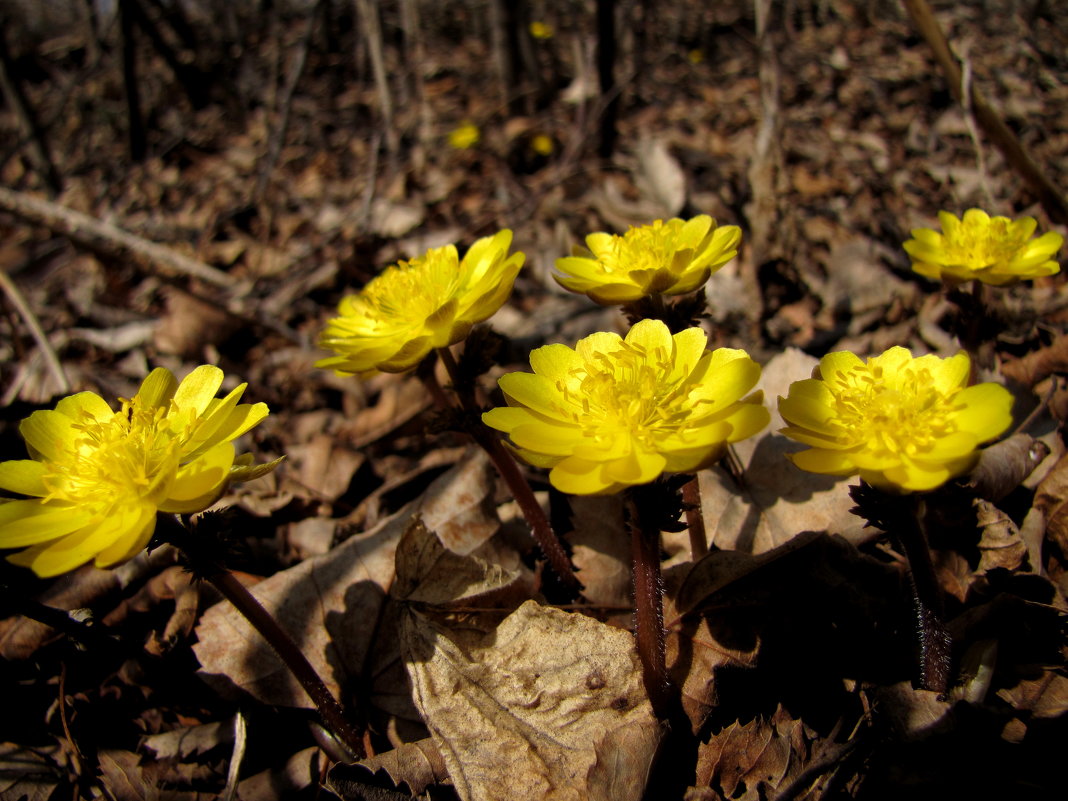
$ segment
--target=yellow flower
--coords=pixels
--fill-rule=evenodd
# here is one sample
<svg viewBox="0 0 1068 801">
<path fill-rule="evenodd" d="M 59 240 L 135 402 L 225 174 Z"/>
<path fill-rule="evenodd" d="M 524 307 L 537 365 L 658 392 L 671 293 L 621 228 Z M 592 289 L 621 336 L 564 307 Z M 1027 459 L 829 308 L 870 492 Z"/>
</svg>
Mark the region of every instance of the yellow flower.
<svg viewBox="0 0 1068 801">
<path fill-rule="evenodd" d="M 553 276 L 558 283 L 573 292 L 585 294 L 600 305 L 611 305 L 631 302 L 652 294 L 678 295 L 696 290 L 706 282 L 711 274 L 736 256 L 741 234 L 737 225 L 718 226 L 711 216 L 701 215 L 686 221 L 676 218 L 630 229 L 621 236 L 598 232 L 586 237 L 587 248 L 575 246 L 572 256 L 557 259 L 556 267 L 562 274 Z"/>
<path fill-rule="evenodd" d="M 394 265 L 370 281 L 359 294 L 345 297 L 338 306 L 339 317 L 330 320 L 319 339 L 320 346 L 338 354 L 316 362 L 316 366 L 333 369 L 342 374 L 356 374 L 366 377 L 379 371 L 397 373 L 413 369 L 432 349 L 445 347 L 463 340 L 474 325 L 491 317 L 506 300 L 525 258 L 522 252 L 508 254 L 513 232 L 507 229 L 474 242 L 461 261 L 454 245 L 428 250 L 424 256 Z"/>
<path fill-rule="evenodd" d="M 466 122 L 451 131 L 448 135 L 448 142 L 451 147 L 459 150 L 468 149 L 477 144 L 481 138 L 480 129 L 474 123 Z"/>
<path fill-rule="evenodd" d="M 962 352 L 945 360 L 931 354 L 914 358 L 906 348 L 894 347 L 864 362 L 851 352 L 830 353 L 819 364 L 820 377 L 792 383 L 788 397 L 779 399 L 779 410 L 788 425 L 781 433 L 812 448 L 788 456 L 799 467 L 813 472 L 836 475 L 858 475 L 872 485 L 920 491 L 932 489 L 969 470 L 978 458 L 977 446 L 1002 434 L 1011 424 L 1012 395 L 1003 387 L 992 382 L 966 387 L 970 370 L 969 356 Z"/>
<path fill-rule="evenodd" d="M 687 58 L 690 63 L 694 65 L 701 64 L 705 59 L 704 51 L 699 48 L 693 48 L 687 54 Z"/>
<path fill-rule="evenodd" d="M 529 24 L 528 30 L 533 38 L 541 40 L 546 40 L 554 37 L 554 30 L 552 26 L 546 23 L 539 21 L 534 21 Z"/>
<path fill-rule="evenodd" d="M 761 368 L 742 350 L 723 348 L 708 352 L 706 333 L 696 326 L 672 336 L 665 323 L 650 319 L 637 322 L 624 339 L 615 333 L 599 332 L 579 341 L 575 349 L 557 343 L 536 349 L 529 355 L 533 373 L 509 373 L 498 381 L 509 405 L 485 412 L 483 422 L 508 434 L 520 457 L 538 467 L 551 467 L 550 482 L 559 489 L 572 494 L 602 494 L 653 481 L 663 472 L 690 472 L 709 466 L 724 453 L 727 444 L 751 436 L 770 422 L 759 391 L 747 395 L 759 378 Z"/>
<path fill-rule="evenodd" d="M 224 376 L 218 367 L 203 365 L 191 372 L 180 384 L 168 370 L 159 367 L 146 378 L 132 400 L 123 400 L 117 413 L 96 393 L 83 392 L 61 399 L 54 410 L 35 411 L 19 425 L 32 459 L 0 462 L 0 489 L 32 497 L 0 503 L 0 549 L 30 547 L 7 557 L 10 562 L 31 568 L 43 578 L 67 572 L 91 560 L 99 567 L 110 567 L 130 559 L 146 546 L 154 531 L 157 512 L 190 513 L 206 509 L 223 494 L 229 481 L 253 479 L 272 470 L 282 460 L 253 466 L 250 456 L 236 459 L 232 441 L 268 416 L 266 404 L 237 404 L 246 386 L 242 384 L 223 398 L 215 398 Z"/>
<path fill-rule="evenodd" d="M 962 220 L 945 210 L 938 213 L 943 232 L 922 228 L 911 231 L 913 238 L 904 243 L 904 249 L 913 259 L 912 270 L 932 279 L 947 278 L 958 281 L 977 279 L 987 284 L 1002 285 L 1054 274 L 1061 268 L 1052 257 L 1063 243 L 1063 236 L 1050 231 L 1035 239 L 1030 239 L 1037 226 L 1035 218 L 1024 217 L 1014 221 L 1000 216 L 991 218 L 985 211 L 974 208 L 965 212 Z"/>
<path fill-rule="evenodd" d="M 536 133 L 530 138 L 529 143 L 530 148 L 536 153 L 543 156 L 551 156 L 555 149 L 555 144 L 553 140 L 549 135 L 542 133 Z"/>
</svg>

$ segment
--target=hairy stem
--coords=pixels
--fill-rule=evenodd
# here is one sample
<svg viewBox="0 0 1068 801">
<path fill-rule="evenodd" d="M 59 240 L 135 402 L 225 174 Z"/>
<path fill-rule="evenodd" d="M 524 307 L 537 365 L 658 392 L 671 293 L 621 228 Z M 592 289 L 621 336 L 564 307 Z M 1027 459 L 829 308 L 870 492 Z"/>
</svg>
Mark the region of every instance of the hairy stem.
<svg viewBox="0 0 1068 801">
<path fill-rule="evenodd" d="M 351 753 L 356 759 L 362 759 L 365 754 L 362 736 L 348 721 L 342 708 L 291 636 L 282 628 L 275 619 L 236 577 L 216 560 L 204 545 L 173 517 L 161 514 L 157 532 L 180 549 L 190 561 L 194 574 L 207 580 L 241 613 L 255 630 L 264 638 L 291 672 L 314 703 L 326 726 Z"/>
<path fill-rule="evenodd" d="M 663 615 L 663 586 L 660 562 L 660 531 L 651 521 L 653 516 L 643 515 L 632 494 L 628 494 L 629 525 L 631 538 L 632 567 L 635 613 L 635 635 L 638 653 L 642 666 L 644 684 L 654 712 L 660 720 L 669 718 L 673 711 L 670 679 L 666 665 L 666 648 Z"/>
<path fill-rule="evenodd" d="M 691 549 L 691 560 L 697 561 L 708 553 L 707 535 L 703 516 L 698 475 L 694 475 L 682 488 L 684 504 Z"/>
<path fill-rule="evenodd" d="M 952 640 L 943 623 L 943 602 L 928 544 L 922 525 L 924 510 L 924 501 L 914 501 L 912 516 L 903 516 L 903 525 L 895 532 L 908 560 L 915 615 L 915 620 L 920 656 L 920 684 L 925 689 L 944 694 L 948 686 L 951 663 Z"/>
</svg>

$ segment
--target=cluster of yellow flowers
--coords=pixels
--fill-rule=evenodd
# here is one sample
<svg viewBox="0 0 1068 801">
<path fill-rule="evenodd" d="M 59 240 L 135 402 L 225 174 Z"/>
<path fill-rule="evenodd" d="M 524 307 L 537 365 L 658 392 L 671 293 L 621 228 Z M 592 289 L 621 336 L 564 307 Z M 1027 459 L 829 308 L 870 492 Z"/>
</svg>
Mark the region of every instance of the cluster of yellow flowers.
<svg viewBox="0 0 1068 801">
<path fill-rule="evenodd" d="M 49 577 L 93 560 L 98 566 L 116 565 L 142 550 L 153 534 L 157 513 L 191 513 L 215 503 L 229 483 L 262 476 L 279 463 L 252 465 L 250 457 L 235 458 L 233 441 L 268 415 L 265 404 L 238 404 L 245 384 L 217 400 L 223 376 L 218 367 L 200 366 L 180 383 L 166 370 L 156 369 L 117 412 L 96 394 L 85 392 L 63 399 L 54 410 L 33 413 L 20 427 L 32 458 L 0 463 L 0 489 L 29 497 L 0 503 L 0 549 L 27 548 L 7 558 Z M 507 435 L 516 454 L 534 466 L 549 468 L 552 485 L 576 494 L 610 493 L 655 480 L 662 473 L 688 473 L 711 465 L 732 443 L 758 433 L 771 419 L 757 385 L 761 369 L 743 350 L 707 349 L 707 334 L 698 326 L 673 334 L 662 321 L 649 319 L 636 323 L 625 336 L 600 331 L 579 341 L 574 348 L 555 343 L 530 353 L 531 373 L 511 372 L 498 380 L 508 405 L 485 412 L 483 422 Z M 1011 423 L 1011 394 L 992 382 L 968 388 L 970 361 L 964 353 L 944 359 L 896 347 L 865 361 L 847 351 L 824 356 L 816 377 L 795 382 L 779 404 L 787 436 L 810 447 L 790 457 L 802 469 L 834 475 L 859 475 L 871 484 L 907 491 L 929 490 L 973 467 L 981 444 L 1001 435 Z M 524 261 L 523 253 L 509 253 L 513 233 L 504 230 L 475 242 L 461 260 L 451 244 L 392 266 L 342 303 L 319 341 L 335 354 L 317 365 L 360 376 L 413 369 L 430 351 L 458 343 L 506 301 Z M 693 292 L 736 255 L 742 232 L 704 215 L 656 222 L 616 235 L 594 232 L 574 254 L 557 260 L 557 282 L 604 305 Z M 1013 222 L 972 208 L 961 218 L 942 212 L 942 233 L 919 228 L 905 245 L 917 273 L 934 278 L 1003 284 L 1055 273 L 1062 237 L 1052 232 L 1031 240 L 1036 224 L 1030 217 Z"/>
</svg>

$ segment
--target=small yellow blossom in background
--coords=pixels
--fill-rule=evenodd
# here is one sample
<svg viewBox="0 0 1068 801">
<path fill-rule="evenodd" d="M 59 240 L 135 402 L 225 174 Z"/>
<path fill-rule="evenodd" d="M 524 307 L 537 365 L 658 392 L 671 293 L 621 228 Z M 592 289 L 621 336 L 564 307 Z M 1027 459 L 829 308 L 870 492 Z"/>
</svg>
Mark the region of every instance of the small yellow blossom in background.
<svg viewBox="0 0 1068 801">
<path fill-rule="evenodd" d="M 451 131 L 448 135 L 448 144 L 454 149 L 461 150 L 470 148 L 478 144 L 481 138 L 480 128 L 471 122 L 466 122 Z"/>
<path fill-rule="evenodd" d="M 979 445 L 1000 435 L 1011 425 L 1012 396 L 1003 386 L 989 382 L 967 388 L 971 361 L 964 352 L 945 359 L 930 354 L 914 358 L 904 347 L 894 347 L 865 362 L 851 352 L 834 352 L 822 358 L 819 368 L 820 377 L 793 382 L 786 398 L 779 397 L 779 410 L 788 425 L 781 433 L 812 448 L 788 456 L 802 470 L 835 475 L 855 475 L 875 486 L 913 491 L 930 490 L 967 471 L 977 462 Z"/>
<path fill-rule="evenodd" d="M 0 503 L 0 548 L 27 548 L 6 558 L 47 578 L 72 570 L 91 560 L 99 567 L 110 567 L 131 559 L 147 545 L 154 531 L 157 512 L 190 514 L 207 508 L 223 494 L 229 482 L 254 479 L 274 469 L 281 460 L 254 466 L 249 455 L 236 459 L 232 441 L 264 419 L 269 413 L 265 403 L 238 404 L 246 386 L 242 384 L 221 399 L 214 398 L 224 379 L 222 370 L 205 364 L 192 371 L 180 384 L 167 369 L 157 368 L 146 378 L 132 400 L 122 400 L 119 412 L 93 392 L 83 392 L 61 399 L 54 410 L 36 411 L 19 425 L 31 459 L 0 462 L 0 489 L 32 497 Z"/>
<path fill-rule="evenodd" d="M 532 37 L 539 40 L 546 40 L 554 37 L 554 28 L 549 24 L 539 21 L 534 21 L 529 24 L 528 28 Z"/>
<path fill-rule="evenodd" d="M 687 55 L 688 60 L 691 64 L 696 65 L 702 63 L 705 59 L 704 51 L 700 48 L 690 49 Z"/>
<path fill-rule="evenodd" d="M 714 463 L 725 451 L 727 444 L 749 437 L 767 425 L 770 418 L 760 391 L 749 393 L 760 377 L 760 368 L 744 351 L 725 348 L 707 351 L 707 334 L 696 326 L 673 335 L 662 321 L 647 319 L 636 323 L 624 339 L 615 333 L 599 332 L 580 340 L 574 349 L 558 343 L 535 349 L 529 357 L 533 373 L 508 373 L 498 380 L 509 405 L 485 412 L 483 422 L 507 433 L 519 456 L 534 466 L 551 468 L 550 481 L 559 490 L 574 494 L 603 494 L 655 480 L 661 473 L 692 472 Z"/>
<path fill-rule="evenodd" d="M 586 295 L 603 306 L 628 303 L 653 294 L 676 295 L 693 291 L 701 287 L 715 271 L 735 257 L 741 236 L 741 230 L 735 225 L 718 226 L 712 216 L 700 215 L 686 221 L 677 218 L 656 221 L 649 225 L 630 228 L 623 236 L 599 232 L 586 237 L 587 248 L 575 246 L 572 256 L 557 259 L 554 279 L 567 290 Z"/>
<path fill-rule="evenodd" d="M 320 360 L 315 366 L 332 369 L 343 374 L 372 375 L 376 372 L 404 372 L 414 367 L 433 349 L 446 347 L 464 339 L 474 325 L 491 317 L 507 299 L 525 258 L 521 251 L 508 255 L 513 233 L 508 229 L 476 241 L 460 261 L 456 246 L 450 245 L 429 250 L 421 257 L 391 266 L 368 283 L 359 294 L 344 297 L 338 308 L 339 316 L 330 320 L 319 339 L 320 347 L 333 351 L 338 355 Z"/>
<path fill-rule="evenodd" d="M 922 228 L 911 231 L 913 238 L 904 243 L 903 247 L 913 260 L 912 270 L 932 279 L 947 278 L 958 281 L 977 279 L 987 284 L 1002 285 L 1054 274 L 1060 269 L 1053 256 L 1063 243 L 1063 236 L 1050 231 L 1035 239 L 1031 239 L 1037 225 L 1035 218 L 1025 217 L 1013 221 L 1006 217 L 991 217 L 984 211 L 974 208 L 964 212 L 963 220 L 946 211 L 938 212 L 943 232 Z"/>
<path fill-rule="evenodd" d="M 530 148 L 536 153 L 543 156 L 549 156 L 555 151 L 555 144 L 553 140 L 549 135 L 542 133 L 537 133 L 532 136 L 529 141 Z"/>
</svg>

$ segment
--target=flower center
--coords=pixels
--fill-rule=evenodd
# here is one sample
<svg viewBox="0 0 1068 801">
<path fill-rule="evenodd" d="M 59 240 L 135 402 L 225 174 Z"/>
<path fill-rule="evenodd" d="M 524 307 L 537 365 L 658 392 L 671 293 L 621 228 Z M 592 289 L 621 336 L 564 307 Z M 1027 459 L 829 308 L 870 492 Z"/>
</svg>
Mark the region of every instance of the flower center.
<svg viewBox="0 0 1068 801">
<path fill-rule="evenodd" d="M 834 388 L 838 421 L 843 435 L 857 445 L 866 443 L 878 452 L 914 456 L 928 450 L 935 441 L 955 431 L 952 414 L 957 408 L 952 399 L 955 390 L 947 395 L 938 390 L 928 369 L 906 367 L 889 376 L 881 365 L 863 365 L 838 378 Z"/>
<path fill-rule="evenodd" d="M 634 271 L 670 269 L 676 262 L 680 250 L 678 239 L 683 224 L 681 220 L 673 219 L 668 221 L 658 220 L 650 225 L 630 229 L 622 236 L 612 238 L 610 250 L 599 255 L 599 261 L 604 268 L 606 273 L 626 275 Z M 688 263 L 688 258 L 680 260 L 682 264 Z"/>
<path fill-rule="evenodd" d="M 1010 262 L 1026 243 L 1026 237 L 1022 231 L 1014 231 L 1008 218 L 997 217 L 987 220 L 966 219 L 953 234 L 945 236 L 944 247 L 949 263 L 965 265 L 977 270 L 997 264 Z"/>
<path fill-rule="evenodd" d="M 692 419 L 692 405 L 685 402 L 691 388 L 687 380 L 693 366 L 676 369 L 663 347 L 650 351 L 638 345 L 621 341 L 618 350 L 608 353 L 597 353 L 573 374 L 580 382 L 577 392 L 570 391 L 562 381 L 556 384 L 568 405 L 557 410 L 582 427 L 584 435 L 599 443 L 616 440 L 623 436 L 635 439 L 647 448 L 654 449 L 656 440 L 686 427 Z"/>
<path fill-rule="evenodd" d="M 371 319 L 390 328 L 395 328 L 399 320 L 417 320 L 420 324 L 433 314 L 457 292 L 460 272 L 456 255 L 452 248 L 446 246 L 430 250 L 423 256 L 407 261 L 401 261 L 367 284 L 361 296 L 366 302 L 366 315 Z"/>
<path fill-rule="evenodd" d="M 154 503 L 162 499 L 181 463 L 183 442 L 201 423 L 190 411 L 185 414 L 173 409 L 169 416 L 165 407 L 143 409 L 136 401 L 122 400 L 122 409 L 109 420 L 100 422 L 87 417 L 73 427 L 79 432 L 72 449 L 59 460 L 45 462 L 44 484 L 48 491 L 45 501 L 56 500 L 105 511 L 119 501 L 135 498 Z"/>
</svg>

